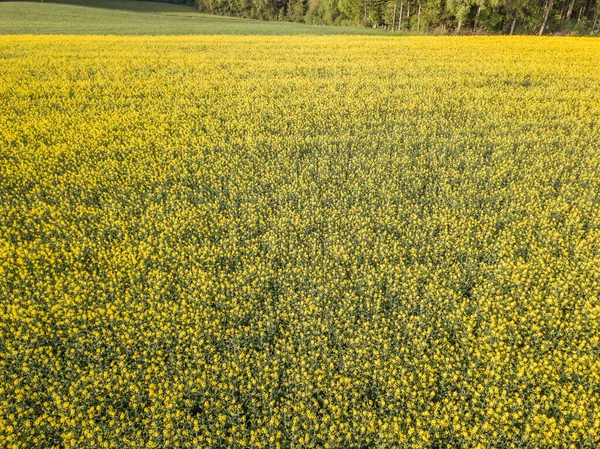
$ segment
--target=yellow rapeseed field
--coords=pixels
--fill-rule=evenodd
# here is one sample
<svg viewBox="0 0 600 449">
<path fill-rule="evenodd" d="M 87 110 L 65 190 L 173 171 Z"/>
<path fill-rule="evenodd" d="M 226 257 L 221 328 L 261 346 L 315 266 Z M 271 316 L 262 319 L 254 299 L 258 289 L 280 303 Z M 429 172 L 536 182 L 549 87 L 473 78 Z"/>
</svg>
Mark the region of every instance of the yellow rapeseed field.
<svg viewBox="0 0 600 449">
<path fill-rule="evenodd" d="M 600 435 L 600 40 L 591 38 L 280 37 L 98 37 L 0 36 L 0 448 L 598 448 Z"/>
</svg>

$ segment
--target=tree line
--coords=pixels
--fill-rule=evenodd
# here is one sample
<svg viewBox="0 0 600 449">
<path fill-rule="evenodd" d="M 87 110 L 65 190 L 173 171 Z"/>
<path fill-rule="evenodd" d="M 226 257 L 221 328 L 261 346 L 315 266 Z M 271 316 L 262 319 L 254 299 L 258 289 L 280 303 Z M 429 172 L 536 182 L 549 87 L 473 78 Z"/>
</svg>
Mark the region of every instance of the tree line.
<svg viewBox="0 0 600 449">
<path fill-rule="evenodd" d="M 200 10 L 204 12 L 267 20 L 291 21 L 312 24 L 337 25 L 358 25 L 381 28 L 394 32 L 438 33 L 443 34 L 489 33 L 506 34 L 544 34 L 557 33 L 600 34 L 600 0 L 196 0 Z"/>
</svg>

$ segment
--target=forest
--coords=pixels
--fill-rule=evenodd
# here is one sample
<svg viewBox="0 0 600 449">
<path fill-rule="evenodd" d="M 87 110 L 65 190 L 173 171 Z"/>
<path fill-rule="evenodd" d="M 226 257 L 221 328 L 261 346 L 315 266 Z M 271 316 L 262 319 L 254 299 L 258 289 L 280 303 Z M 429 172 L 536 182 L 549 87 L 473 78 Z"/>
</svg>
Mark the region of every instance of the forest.
<svg viewBox="0 0 600 449">
<path fill-rule="evenodd" d="M 210 13 L 266 20 L 274 20 L 326 25 L 361 25 L 367 27 L 380 28 L 393 32 L 447 34 L 568 34 L 598 35 L 600 31 L 600 0 L 197 0 L 200 11 Z"/>
</svg>

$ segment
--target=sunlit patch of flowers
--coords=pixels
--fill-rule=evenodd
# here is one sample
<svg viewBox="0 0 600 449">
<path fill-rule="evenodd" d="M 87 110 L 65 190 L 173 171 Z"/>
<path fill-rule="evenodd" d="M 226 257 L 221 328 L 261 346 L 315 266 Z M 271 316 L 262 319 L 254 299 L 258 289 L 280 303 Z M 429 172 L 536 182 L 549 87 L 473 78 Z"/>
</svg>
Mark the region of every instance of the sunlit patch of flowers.
<svg viewBox="0 0 600 449">
<path fill-rule="evenodd" d="M 198 448 L 202 447 L 291 448 L 596 448 L 600 443 L 600 43 L 594 39 L 303 37 L 0 37 L 0 448 Z"/>
</svg>

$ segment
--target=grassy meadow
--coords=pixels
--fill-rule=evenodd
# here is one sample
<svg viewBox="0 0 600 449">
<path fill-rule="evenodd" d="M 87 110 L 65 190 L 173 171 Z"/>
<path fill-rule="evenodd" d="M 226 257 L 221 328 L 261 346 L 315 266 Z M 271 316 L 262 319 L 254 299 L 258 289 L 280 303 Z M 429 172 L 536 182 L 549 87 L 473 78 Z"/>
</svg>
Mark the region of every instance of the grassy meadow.
<svg viewBox="0 0 600 449">
<path fill-rule="evenodd" d="M 43 2 L 8 2 L 0 1 L 0 34 L 117 35 L 221 35 L 225 34 L 254 35 L 317 35 L 352 34 L 383 34 L 386 32 L 367 28 L 307 25 L 298 23 L 282 22 L 272 22 L 217 16 L 199 13 L 195 7 L 133 0 L 107 0 L 97 1 L 75 0 L 45 1 Z"/>
<path fill-rule="evenodd" d="M 7 448 L 195 448 L 199 447 L 326 448 L 595 448 L 600 440 L 600 74 L 600 41 L 592 39 L 264 36 L 112 37 L 102 36 L 4 36 L 0 40 L 0 446 Z"/>
</svg>

